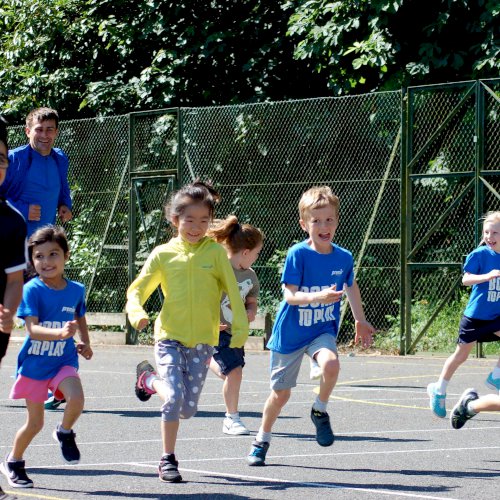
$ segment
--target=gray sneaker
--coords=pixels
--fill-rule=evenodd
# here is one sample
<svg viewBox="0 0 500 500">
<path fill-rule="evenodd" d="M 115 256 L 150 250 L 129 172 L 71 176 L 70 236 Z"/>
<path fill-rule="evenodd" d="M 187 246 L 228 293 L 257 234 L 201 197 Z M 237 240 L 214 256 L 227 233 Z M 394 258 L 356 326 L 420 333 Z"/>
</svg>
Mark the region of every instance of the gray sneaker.
<svg viewBox="0 0 500 500">
<path fill-rule="evenodd" d="M 466 389 L 453 409 L 450 416 L 450 420 L 451 424 L 454 429 L 459 429 L 463 427 L 467 421 L 475 415 L 470 415 L 467 410 L 467 406 L 469 402 L 476 400 L 479 398 L 477 391 L 472 388 L 468 388 L 470 389 Z"/>
</svg>

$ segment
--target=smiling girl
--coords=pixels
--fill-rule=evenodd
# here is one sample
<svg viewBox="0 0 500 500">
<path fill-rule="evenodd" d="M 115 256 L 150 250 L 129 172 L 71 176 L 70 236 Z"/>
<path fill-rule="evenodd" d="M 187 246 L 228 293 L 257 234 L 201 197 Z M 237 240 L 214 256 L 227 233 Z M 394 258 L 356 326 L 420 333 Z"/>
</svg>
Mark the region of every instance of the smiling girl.
<svg viewBox="0 0 500 500">
<path fill-rule="evenodd" d="M 13 399 L 25 399 L 28 414 L 26 423 L 17 432 L 11 452 L 0 466 L 10 485 L 15 488 L 33 488 L 33 481 L 26 475 L 23 454 L 35 436 L 42 430 L 44 423 L 44 402 L 49 388 L 59 398 L 68 401 L 62 421 L 53 432 L 53 438 L 59 443 L 64 460 L 73 465 L 80 461 L 80 453 L 75 442 L 74 425 L 83 411 L 84 397 L 82 386 L 78 373 L 78 352 L 88 360 L 93 354 L 90 344 L 85 314 L 85 291 L 82 284 L 64 278 L 64 268 L 69 256 L 68 242 L 64 230 L 55 226 L 43 226 L 31 236 L 28 243 L 28 257 L 38 275 L 24 286 L 22 299 L 17 315 L 25 320 L 27 335 L 19 353 L 17 365 L 17 378 L 9 396 Z M 78 330 L 81 342 L 76 344 L 73 338 Z"/>
<path fill-rule="evenodd" d="M 149 318 L 142 306 L 159 285 L 164 298 L 161 310 L 155 322 L 155 356 L 158 372 L 145 360 L 137 366 L 136 396 L 142 401 L 148 400 L 156 392 L 163 402 L 161 409 L 163 453 L 158 468 L 160 480 L 164 482 L 178 482 L 182 481 L 174 451 L 179 427 L 179 419 L 187 419 L 194 416 L 212 355 L 212 346 L 217 345 L 219 337 L 219 312 L 221 295 L 224 291 L 229 298 L 233 314 L 231 347 L 242 347 L 248 335 L 248 321 L 232 268 L 226 254 L 224 247 L 206 236 L 209 225 L 212 220 L 218 195 L 211 185 L 198 181 L 185 186 L 175 193 L 166 208 L 166 216 L 177 229 L 178 235 L 166 244 L 156 247 L 146 261 L 139 275 L 128 289 L 126 309 L 131 325 L 139 331 L 148 325 Z"/>
<path fill-rule="evenodd" d="M 472 287 L 472 291 L 460 323 L 456 350 L 445 362 L 439 380 L 428 385 L 427 392 L 430 399 L 429 405 L 435 416 L 442 418 L 446 417 L 446 391 L 449 382 L 455 372 L 467 359 L 471 351 L 477 342 L 487 342 L 500 341 L 500 211 L 495 211 L 487 214 L 484 220 L 483 229 L 483 245 L 478 247 L 467 256 L 464 266 L 463 285 Z M 496 392 L 500 392 L 500 358 L 493 370 L 488 376 L 485 383 L 490 388 Z"/>
</svg>

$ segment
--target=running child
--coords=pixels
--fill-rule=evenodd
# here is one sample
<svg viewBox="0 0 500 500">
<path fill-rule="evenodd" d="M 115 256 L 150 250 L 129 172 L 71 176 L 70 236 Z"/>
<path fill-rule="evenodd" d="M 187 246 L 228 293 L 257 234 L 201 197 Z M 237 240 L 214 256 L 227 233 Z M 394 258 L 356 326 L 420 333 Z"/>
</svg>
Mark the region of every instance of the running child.
<svg viewBox="0 0 500 500">
<path fill-rule="evenodd" d="M 265 404 L 260 428 L 247 458 L 248 464 L 252 466 L 263 466 L 270 445 L 272 428 L 291 394 L 291 389 L 295 387 L 304 353 L 316 360 L 322 371 L 318 396 L 313 404 L 310 415 L 316 430 L 316 440 L 320 446 L 331 446 L 335 440 L 327 410 L 327 403 L 336 383 L 340 367 L 336 344 L 340 314 L 340 301 L 345 291 L 357 326 L 355 341 L 361 341 L 363 346 L 371 346 L 374 329 L 365 319 L 359 289 L 354 276 L 354 261 L 350 252 L 332 242 L 338 226 L 339 212 L 339 201 L 328 186 L 312 187 L 303 194 L 299 203 L 300 226 L 308 235 L 307 239 L 291 247 L 287 254 L 282 277 L 284 297 L 279 309 L 268 346 L 271 351 L 271 392 Z"/>
<path fill-rule="evenodd" d="M 162 308 L 155 322 L 155 357 L 158 373 L 146 360 L 139 364 L 137 370 L 136 395 L 142 401 L 148 400 L 156 392 L 163 402 L 161 409 L 161 424 L 163 452 L 159 465 L 159 479 L 164 482 L 182 482 L 175 453 L 175 448 L 180 419 L 186 419 L 194 416 L 212 355 L 212 346 L 217 345 L 219 337 L 221 293 L 225 292 L 229 298 L 233 314 L 231 347 L 242 347 L 248 335 L 248 322 L 243 302 L 240 296 L 234 273 L 224 248 L 206 235 L 209 225 L 212 220 L 218 195 L 210 185 L 197 181 L 185 186 L 175 193 L 166 208 L 166 216 L 177 229 L 178 235 L 166 244 L 156 247 L 146 261 L 139 275 L 128 289 L 126 311 L 132 326 L 139 330 L 147 326 L 149 318 L 142 306 L 159 285 L 164 297 Z"/>
<path fill-rule="evenodd" d="M 69 257 L 69 247 L 64 229 L 54 226 L 43 226 L 30 237 L 28 244 L 28 257 L 38 275 L 24 286 L 22 299 L 17 315 L 25 320 L 27 335 L 18 356 L 17 367 L 17 377 L 10 394 L 10 399 L 26 399 L 27 421 L 16 433 L 12 449 L 0 466 L 10 485 L 15 488 L 33 488 L 33 481 L 26 475 L 24 453 L 35 436 L 42 430 L 44 423 L 44 402 L 49 388 L 56 396 L 66 399 L 67 405 L 61 422 L 53 432 L 53 438 L 59 443 L 65 463 L 76 464 L 80 459 L 80 453 L 75 441 L 74 425 L 83 411 L 84 395 L 78 372 L 78 353 L 88 360 L 93 356 L 85 316 L 85 290 L 82 284 L 64 278 L 64 267 Z M 75 344 L 74 337 L 78 331 L 81 342 Z"/>
<path fill-rule="evenodd" d="M 495 211 L 487 214 L 484 220 L 482 241 L 486 243 L 473 251 L 467 256 L 464 266 L 463 285 L 472 287 L 472 291 L 460 323 L 456 350 L 445 362 L 438 381 L 428 384 L 427 391 L 430 400 L 430 408 L 435 416 L 442 418 L 446 417 L 446 393 L 448 384 L 456 370 L 465 362 L 477 342 L 491 342 L 500 340 L 500 211 Z M 496 391 L 500 391 L 500 358 L 486 380 L 486 385 Z"/>
<path fill-rule="evenodd" d="M 248 321 L 252 322 L 256 318 L 259 290 L 259 282 L 256 274 L 251 267 L 258 257 L 263 245 L 263 234 L 259 229 L 247 224 L 240 224 L 236 216 L 232 215 L 208 231 L 207 235 L 225 247 L 226 251 L 237 281 L 241 297 L 244 302 Z M 223 433 L 231 435 L 246 435 L 250 433 L 241 420 L 238 410 L 239 395 L 242 379 L 242 370 L 245 364 L 244 347 L 230 347 L 231 337 L 232 312 L 228 297 L 224 294 L 221 301 L 221 324 L 218 344 L 214 349 L 213 357 L 210 363 L 210 369 L 224 381 L 223 388 L 223 395 L 226 408 L 226 412 L 223 424 Z"/>
<path fill-rule="evenodd" d="M 500 395 L 490 394 L 480 397 L 475 389 L 471 388 L 470 389 L 466 389 L 453 409 L 450 415 L 450 421 L 453 428 L 458 429 L 462 428 L 468 420 L 472 418 L 480 412 L 489 411 L 500 411 Z"/>
</svg>

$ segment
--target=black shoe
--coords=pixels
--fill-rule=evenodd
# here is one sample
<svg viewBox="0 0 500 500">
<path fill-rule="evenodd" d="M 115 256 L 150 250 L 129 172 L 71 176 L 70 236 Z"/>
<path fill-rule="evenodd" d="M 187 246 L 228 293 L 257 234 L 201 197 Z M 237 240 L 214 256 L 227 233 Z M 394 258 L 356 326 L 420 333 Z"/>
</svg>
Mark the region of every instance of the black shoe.
<svg viewBox="0 0 500 500">
<path fill-rule="evenodd" d="M 465 390 L 460 399 L 455 406 L 452 411 L 450 415 L 450 420 L 451 424 L 454 429 L 459 429 L 463 427 L 467 421 L 475 415 L 469 415 L 467 408 L 468 403 L 472 401 L 477 400 L 479 396 L 476 390 L 472 388 Z"/>
<path fill-rule="evenodd" d="M 324 447 L 331 446 L 334 441 L 334 435 L 331 427 L 328 413 L 318 411 L 313 408 L 311 411 L 311 419 L 314 424 L 316 428 L 316 439 L 319 445 Z"/>
<path fill-rule="evenodd" d="M 57 428 L 53 431 L 52 437 L 60 444 L 62 456 L 66 463 L 71 464 L 75 464 L 79 463 L 80 459 L 80 453 L 75 441 L 76 435 L 72 429 L 69 433 L 60 432 Z"/>
<path fill-rule="evenodd" d="M 145 378 L 150 374 L 154 374 L 156 373 L 152 365 L 146 360 L 137 365 L 136 371 L 137 377 L 135 387 L 135 393 L 138 399 L 143 402 L 148 401 L 155 392 L 155 391 L 148 388 L 145 383 Z"/>
<path fill-rule="evenodd" d="M 27 475 L 25 469 L 25 461 L 24 460 L 20 461 L 10 461 L 12 462 L 5 461 L 0 464 L 0 470 L 6 477 L 10 485 L 15 488 L 33 488 L 33 482 Z"/>
<path fill-rule="evenodd" d="M 247 461 L 248 465 L 253 466 L 264 466 L 267 452 L 269 448 L 270 444 L 269 442 L 260 442 L 255 440 L 252 445 L 249 455 L 247 457 Z"/>
<path fill-rule="evenodd" d="M 176 483 L 182 481 L 182 477 L 178 470 L 178 462 L 175 458 L 175 454 L 168 454 L 170 455 L 165 455 L 161 458 L 158 469 L 159 473 L 159 479 L 163 482 L 167 482 Z"/>
<path fill-rule="evenodd" d="M 1 487 L 0 488 L 0 500 L 17 500 L 17 497 L 12 496 L 7 494 L 3 491 Z"/>
</svg>

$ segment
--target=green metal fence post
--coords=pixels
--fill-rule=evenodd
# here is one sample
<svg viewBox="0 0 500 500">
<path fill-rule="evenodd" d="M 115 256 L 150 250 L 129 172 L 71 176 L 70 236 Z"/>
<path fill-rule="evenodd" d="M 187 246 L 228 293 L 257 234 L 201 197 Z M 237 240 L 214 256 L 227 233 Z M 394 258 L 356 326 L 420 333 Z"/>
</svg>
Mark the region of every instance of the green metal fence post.
<svg viewBox="0 0 500 500">
<path fill-rule="evenodd" d="M 408 125 L 408 96 L 406 88 L 402 88 L 401 101 L 401 128 L 402 132 L 401 149 L 401 163 L 400 176 L 401 180 L 400 189 L 401 196 L 400 205 L 400 216 L 401 220 L 400 239 L 401 240 L 400 247 L 400 343 L 399 354 L 403 356 L 406 352 L 406 297 L 407 267 L 406 257 L 407 253 L 407 222 L 406 218 L 407 202 L 408 178 L 406 171 L 407 157 Z"/>
<path fill-rule="evenodd" d="M 136 202 L 133 183 L 130 175 L 135 169 L 135 152 L 134 147 L 135 125 L 135 117 L 133 113 L 129 113 L 129 169 L 128 182 L 129 192 L 129 227 L 128 232 L 129 236 L 128 241 L 129 245 L 128 260 L 128 265 L 129 285 L 135 277 L 135 258 L 137 249 L 136 232 Z M 135 330 L 130 324 L 127 317 L 127 325 L 126 344 L 137 344 L 137 334 Z"/>
</svg>

